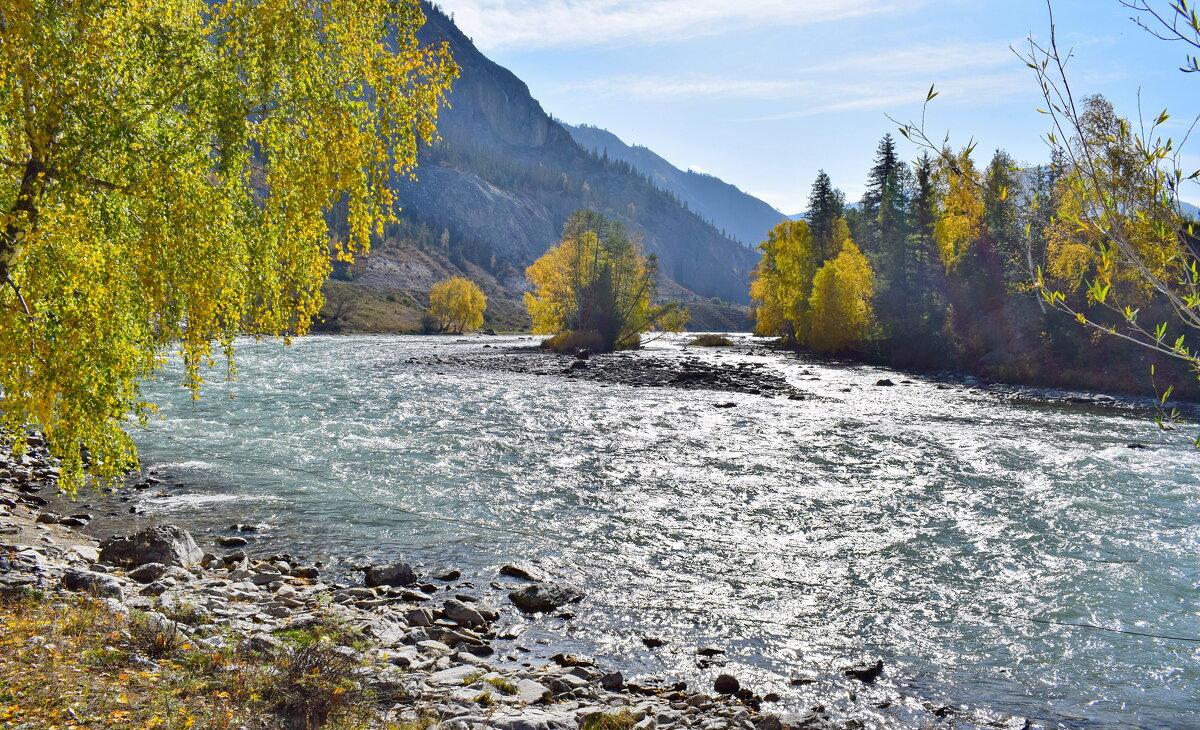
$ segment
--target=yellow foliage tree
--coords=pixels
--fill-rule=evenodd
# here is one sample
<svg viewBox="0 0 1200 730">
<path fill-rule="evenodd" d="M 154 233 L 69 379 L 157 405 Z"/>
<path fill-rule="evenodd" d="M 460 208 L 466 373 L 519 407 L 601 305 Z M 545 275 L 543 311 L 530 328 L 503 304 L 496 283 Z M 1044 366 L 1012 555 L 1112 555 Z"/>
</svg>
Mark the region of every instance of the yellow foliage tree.
<svg viewBox="0 0 1200 730">
<path fill-rule="evenodd" d="M 813 276 L 818 264 L 818 255 L 808 221 L 783 221 L 769 232 L 768 239 L 758 246 L 763 255 L 760 264 L 752 273 L 751 296 L 755 303 L 756 333 L 765 336 L 781 336 L 799 342 L 805 340 L 808 320 L 808 304 Z"/>
<path fill-rule="evenodd" d="M 429 290 L 430 306 L 430 313 L 436 321 L 439 331 L 452 331 L 461 335 L 464 331 L 477 329 L 483 324 L 483 315 L 487 305 L 487 298 L 477 284 L 462 277 L 456 276 L 436 284 Z"/>
<path fill-rule="evenodd" d="M 167 349 L 183 357 L 187 385 L 195 390 L 219 350 L 231 359 L 236 334 L 302 334 L 321 305 L 320 285 L 330 268 L 326 215 L 337 202 L 347 217 L 348 239 L 334 246 L 340 259 L 362 250 L 394 211 L 389 180 L 414 169 L 419 141 L 433 141 L 437 114 L 456 69 L 445 46 L 423 46 L 415 35 L 423 20 L 417 0 L 322 0 L 318 2 L 267 2 L 263 0 L 95 0 L 67 3 L 56 0 L 7 0 L 0 9 L 0 436 L 19 442 L 25 428 L 40 428 L 63 463 L 63 486 L 79 486 L 86 450 L 91 474 L 111 478 L 136 463 L 135 451 L 121 424 L 149 413 L 138 383 L 163 367 Z"/>
<path fill-rule="evenodd" d="M 934 238 L 939 248 L 943 265 L 947 272 L 954 270 L 966 255 L 974 241 L 983 233 L 985 209 L 981 179 L 967 148 L 955 155 L 948 151 L 943 152 L 937 168 L 937 176 L 944 193 L 942 197 L 942 211 L 934 226 Z"/>
<path fill-rule="evenodd" d="M 861 345 L 874 338 L 878 329 L 873 306 L 874 288 L 874 273 L 867 259 L 849 237 L 847 231 L 835 232 L 835 240 L 842 240 L 839 254 L 824 264 L 814 277 L 810 305 L 811 325 L 807 344 L 818 352 L 843 352 Z"/>
<path fill-rule="evenodd" d="M 535 334 L 562 335 L 573 332 L 600 350 L 637 348 L 642 333 L 655 329 L 678 331 L 686 324 L 687 312 L 674 303 L 653 304 L 658 274 L 656 257 L 644 255 L 636 242 L 630 238 L 621 224 L 591 210 L 581 210 L 572 215 L 566 224 L 560 241 L 526 270 L 526 275 L 535 290 L 524 295 Z"/>
</svg>

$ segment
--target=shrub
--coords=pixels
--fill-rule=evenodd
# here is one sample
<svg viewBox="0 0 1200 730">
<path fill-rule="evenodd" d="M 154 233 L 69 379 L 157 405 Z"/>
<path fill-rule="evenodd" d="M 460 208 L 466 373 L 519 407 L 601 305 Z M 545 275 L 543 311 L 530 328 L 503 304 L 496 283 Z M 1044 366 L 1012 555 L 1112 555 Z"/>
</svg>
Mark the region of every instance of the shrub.
<svg viewBox="0 0 1200 730">
<path fill-rule="evenodd" d="M 732 346 L 733 342 L 725 336 L 714 334 L 704 334 L 693 339 L 688 344 L 693 346 L 714 347 L 719 347 Z"/>
<path fill-rule="evenodd" d="M 366 720 L 371 710 L 371 694 L 356 681 L 356 673 L 360 663 L 326 642 L 319 642 L 282 652 L 277 659 L 279 673 L 270 679 L 265 693 L 273 708 L 289 727 L 299 730 L 315 730 L 331 722 L 351 723 Z"/>
<path fill-rule="evenodd" d="M 152 659 L 172 658 L 185 644 L 185 638 L 176 623 L 158 614 L 136 614 L 131 617 L 129 629 L 130 643 L 134 650 L 142 653 Z"/>
<path fill-rule="evenodd" d="M 544 340 L 539 347 L 543 349 L 565 354 L 573 354 L 583 349 L 594 351 L 603 351 L 605 347 L 604 339 L 599 333 L 592 331 L 571 331 L 559 334 Z"/>
</svg>

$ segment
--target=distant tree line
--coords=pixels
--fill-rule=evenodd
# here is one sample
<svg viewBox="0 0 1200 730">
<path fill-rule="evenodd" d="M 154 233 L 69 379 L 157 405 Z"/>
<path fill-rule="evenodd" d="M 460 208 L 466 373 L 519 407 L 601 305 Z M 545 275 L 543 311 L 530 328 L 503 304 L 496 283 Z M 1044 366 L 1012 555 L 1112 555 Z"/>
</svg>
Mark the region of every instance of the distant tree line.
<svg viewBox="0 0 1200 730">
<path fill-rule="evenodd" d="M 783 337 L 818 351 L 848 354 L 910 367 L 963 369 L 1006 380 L 1087 387 L 1143 389 L 1150 385 L 1150 364 L 1164 360 L 1118 339 L 1101 337 L 1048 304 L 1044 293 L 1049 287 L 1075 311 L 1086 312 L 1101 306 L 1094 283 L 1102 259 L 1078 242 L 1079 196 L 1072 194 L 1072 167 L 1059 153 L 1047 164 L 1020 167 L 1006 151 L 998 150 L 981 169 L 973 148 L 923 155 L 911 165 L 900 159 L 891 134 L 881 140 L 860 205 L 851 208 L 823 171 L 814 183 L 805 220 L 780 224 L 759 247 L 763 259 L 751 278 L 758 333 Z M 1106 99 L 1096 95 L 1085 100 L 1085 126 L 1095 138 L 1077 143 L 1094 145 L 1129 131 Z M 1151 290 L 1138 290 L 1136 281 L 1113 276 L 1113 286 L 1146 320 L 1167 321 L 1168 303 Z M 1176 240 L 1184 231 L 1145 225 L 1139 240 L 1150 250 L 1156 238 Z M 1175 365 L 1171 379 L 1180 381 L 1184 369 Z"/>
</svg>

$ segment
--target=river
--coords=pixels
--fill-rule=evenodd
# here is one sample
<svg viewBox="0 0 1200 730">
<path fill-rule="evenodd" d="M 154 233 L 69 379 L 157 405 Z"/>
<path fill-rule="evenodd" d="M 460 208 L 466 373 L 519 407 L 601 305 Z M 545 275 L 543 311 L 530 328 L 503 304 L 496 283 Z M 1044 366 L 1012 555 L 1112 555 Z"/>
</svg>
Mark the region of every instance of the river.
<svg viewBox="0 0 1200 730">
<path fill-rule="evenodd" d="M 620 386 L 443 364 L 440 357 L 531 344 L 529 339 L 345 336 L 239 343 L 237 380 L 213 379 L 195 402 L 170 371 L 146 390 L 162 411 L 136 438 L 145 464 L 172 486 L 144 496 L 152 512 L 195 529 L 204 547 L 234 523 L 262 523 L 261 549 L 362 562 L 405 557 L 429 570 L 456 566 L 478 589 L 502 591 L 497 566 L 520 559 L 583 588 L 589 596 L 566 617 L 535 620 L 521 638 L 500 645 L 500 655 L 526 662 L 562 649 L 590 654 L 627 674 L 707 685 L 718 672 L 730 672 L 760 693 L 779 692 L 784 708 L 863 691 L 991 717 L 1011 714 L 1053 727 L 1200 727 L 1200 564 L 1200 453 L 1178 434 L 1159 432 L 1145 409 L 1131 403 L 1071 404 L 1017 390 L 946 383 L 876 367 L 835 363 L 760 349 L 683 349 L 681 337 L 659 339 L 637 356 L 763 363 L 812 396 L 801 401 L 737 393 Z M 887 668 L 877 688 L 858 688 L 841 670 L 858 660 L 879 657 Z M 708 659 L 696 653 L 702 647 L 725 651 Z"/>
</svg>

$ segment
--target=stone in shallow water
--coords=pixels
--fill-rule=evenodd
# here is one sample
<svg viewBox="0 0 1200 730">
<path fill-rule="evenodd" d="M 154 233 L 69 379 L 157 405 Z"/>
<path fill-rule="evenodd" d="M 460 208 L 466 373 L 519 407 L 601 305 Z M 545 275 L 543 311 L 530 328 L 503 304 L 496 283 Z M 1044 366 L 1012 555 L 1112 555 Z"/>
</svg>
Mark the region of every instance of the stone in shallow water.
<svg viewBox="0 0 1200 730">
<path fill-rule="evenodd" d="M 740 683 L 734 676 L 727 674 L 721 674 L 715 679 L 713 687 L 715 691 L 721 694 L 732 695 L 737 693 L 740 688 Z"/>
<path fill-rule="evenodd" d="M 559 583 L 547 582 L 518 589 L 509 594 L 510 600 L 522 610 L 532 613 L 549 611 L 570 603 L 579 601 L 584 597 L 584 593 L 574 587 Z"/>
<path fill-rule="evenodd" d="M 868 663 L 847 668 L 844 672 L 846 676 L 860 681 L 866 683 L 873 683 L 882 673 L 884 666 L 882 659 L 878 659 L 873 663 Z"/>
<path fill-rule="evenodd" d="M 540 582 L 546 578 L 540 571 L 530 566 L 509 563 L 505 565 L 500 569 L 500 574 L 534 582 Z"/>
<path fill-rule="evenodd" d="M 416 583 L 417 577 L 411 565 L 401 562 L 383 566 L 373 566 L 367 569 L 365 576 L 366 585 L 370 587 L 386 586 L 404 586 Z"/>
</svg>

